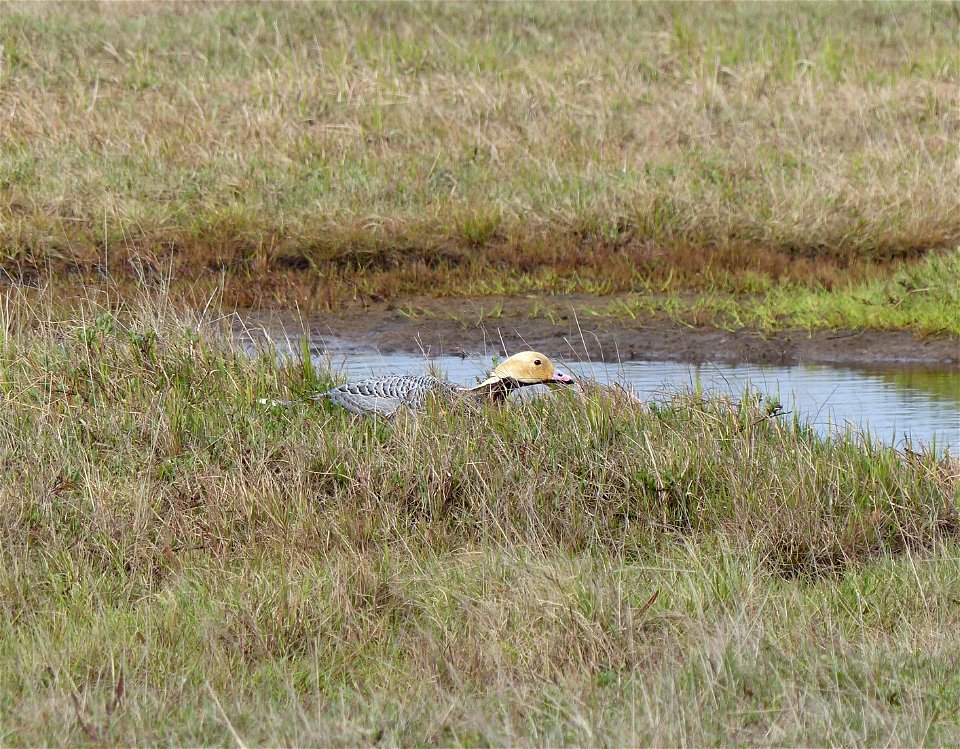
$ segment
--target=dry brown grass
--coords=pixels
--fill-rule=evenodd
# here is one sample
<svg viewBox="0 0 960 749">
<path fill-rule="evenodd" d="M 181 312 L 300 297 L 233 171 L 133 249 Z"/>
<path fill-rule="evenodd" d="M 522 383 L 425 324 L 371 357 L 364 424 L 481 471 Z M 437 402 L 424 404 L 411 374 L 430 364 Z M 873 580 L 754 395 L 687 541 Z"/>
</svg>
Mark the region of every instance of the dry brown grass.
<svg viewBox="0 0 960 749">
<path fill-rule="evenodd" d="M 174 273 L 180 290 L 212 286 L 225 270 L 231 302 L 329 304 L 355 294 L 456 293 L 519 289 L 609 291 L 645 289 L 649 284 L 748 291 L 757 278 L 827 285 L 871 275 L 874 263 L 913 257 L 960 241 L 958 114 L 957 4 L 563 5 L 3 5 L 0 38 L 0 253 L 14 277 L 42 275 L 50 268 L 146 277 Z"/>
<path fill-rule="evenodd" d="M 958 464 L 929 454 L 901 454 L 854 437 L 826 441 L 748 398 L 739 404 L 682 395 L 656 408 L 602 387 L 479 412 L 433 412 L 388 423 L 360 420 L 316 404 L 278 411 L 257 407 L 258 398 L 311 391 L 327 382 L 327 374 L 295 362 L 282 367 L 272 355 L 250 360 L 217 336 L 218 327 L 143 301 L 119 311 L 88 303 L 69 320 L 51 318 L 42 305 L 8 300 L 0 331 L 0 739 L 4 745 L 78 744 L 597 745 L 755 743 L 945 745 L 960 740 Z"/>
</svg>

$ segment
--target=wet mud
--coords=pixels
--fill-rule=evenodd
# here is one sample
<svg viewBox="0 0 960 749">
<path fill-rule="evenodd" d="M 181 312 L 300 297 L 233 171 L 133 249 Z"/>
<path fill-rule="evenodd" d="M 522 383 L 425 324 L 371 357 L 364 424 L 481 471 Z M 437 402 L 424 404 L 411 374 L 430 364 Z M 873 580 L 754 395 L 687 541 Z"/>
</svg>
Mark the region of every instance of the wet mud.
<svg viewBox="0 0 960 749">
<path fill-rule="evenodd" d="M 594 297 L 567 296 L 533 300 L 528 298 L 420 299 L 400 308 L 386 303 L 359 304 L 334 313 L 300 316 L 291 311 L 239 312 L 236 329 L 298 338 L 306 329 L 315 345 L 339 351 L 423 352 L 429 355 L 470 355 L 532 348 L 557 357 L 607 361 L 630 360 L 743 363 L 823 363 L 848 365 L 897 364 L 937 367 L 960 367 L 960 338 L 921 338 L 908 331 L 806 330 L 767 332 L 746 329 L 731 331 L 708 326 L 695 326 L 660 315 L 627 320 L 601 316 L 588 311 Z"/>
</svg>

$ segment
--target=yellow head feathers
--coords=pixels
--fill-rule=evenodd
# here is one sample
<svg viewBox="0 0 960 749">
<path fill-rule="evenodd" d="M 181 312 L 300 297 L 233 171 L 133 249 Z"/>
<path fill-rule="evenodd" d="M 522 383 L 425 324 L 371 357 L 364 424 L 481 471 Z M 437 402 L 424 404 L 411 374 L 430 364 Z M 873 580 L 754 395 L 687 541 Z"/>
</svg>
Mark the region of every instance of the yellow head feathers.
<svg viewBox="0 0 960 749">
<path fill-rule="evenodd" d="M 526 351 L 514 355 L 501 362 L 493 371 L 490 377 L 480 386 L 506 381 L 512 381 L 520 385 L 529 385 L 555 383 L 570 384 L 574 380 L 568 375 L 558 372 L 552 362 L 544 355 L 534 351 Z"/>
</svg>

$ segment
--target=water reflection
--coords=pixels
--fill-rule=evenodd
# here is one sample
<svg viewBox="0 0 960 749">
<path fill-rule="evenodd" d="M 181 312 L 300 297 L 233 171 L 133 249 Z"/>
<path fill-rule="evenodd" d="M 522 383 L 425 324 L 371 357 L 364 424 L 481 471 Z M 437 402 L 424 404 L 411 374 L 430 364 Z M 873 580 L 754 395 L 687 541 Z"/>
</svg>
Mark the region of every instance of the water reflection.
<svg viewBox="0 0 960 749">
<path fill-rule="evenodd" d="M 906 392 L 918 392 L 935 400 L 941 400 L 956 407 L 960 402 L 960 376 L 956 370 L 935 370 L 903 367 L 893 370 L 876 372 L 876 374 L 895 387 Z"/>
<path fill-rule="evenodd" d="M 705 364 L 697 365 L 669 362 L 630 361 L 618 363 L 565 362 L 561 365 L 576 376 L 594 379 L 602 383 L 618 382 L 645 399 L 662 399 L 680 390 L 701 386 L 704 392 L 740 397 L 748 389 L 779 399 L 785 409 L 796 412 L 824 435 L 851 427 L 868 431 L 875 438 L 897 446 L 932 446 L 955 455 L 960 454 L 960 370 L 938 370 L 897 367 L 857 369 L 815 365 L 778 366 Z M 428 369 L 461 384 L 476 384 L 491 367 L 491 358 L 442 356 L 428 359 L 421 355 L 356 352 L 341 356 L 332 345 L 330 349 L 312 348 L 316 361 L 349 379 L 385 373 L 421 373 Z M 299 343 L 280 344 L 280 349 L 298 355 Z"/>
</svg>

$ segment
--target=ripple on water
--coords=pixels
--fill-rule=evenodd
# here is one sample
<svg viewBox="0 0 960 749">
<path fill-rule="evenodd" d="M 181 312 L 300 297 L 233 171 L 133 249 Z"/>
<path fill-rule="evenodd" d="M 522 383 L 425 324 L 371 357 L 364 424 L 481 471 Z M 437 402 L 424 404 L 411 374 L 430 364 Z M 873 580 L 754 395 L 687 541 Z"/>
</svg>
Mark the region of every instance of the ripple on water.
<svg viewBox="0 0 960 749">
<path fill-rule="evenodd" d="M 594 379 L 602 383 L 618 382 L 645 399 L 662 399 L 678 391 L 688 390 L 698 383 L 704 392 L 739 397 L 748 389 L 780 400 L 786 410 L 794 411 L 824 435 L 850 428 L 866 430 L 875 438 L 899 447 L 936 445 L 937 449 L 960 455 L 960 369 L 927 369 L 891 366 L 866 369 L 801 364 L 792 366 L 701 364 L 649 361 L 627 361 L 618 363 L 558 362 L 575 376 Z M 490 357 L 427 357 L 402 353 L 353 352 L 343 356 L 334 349 L 316 355 L 317 363 L 331 366 L 334 371 L 353 379 L 387 373 L 422 373 L 428 365 L 455 382 L 468 385 L 477 382 L 491 366 Z M 280 346 L 299 353 L 299 344 L 292 342 Z"/>
</svg>

